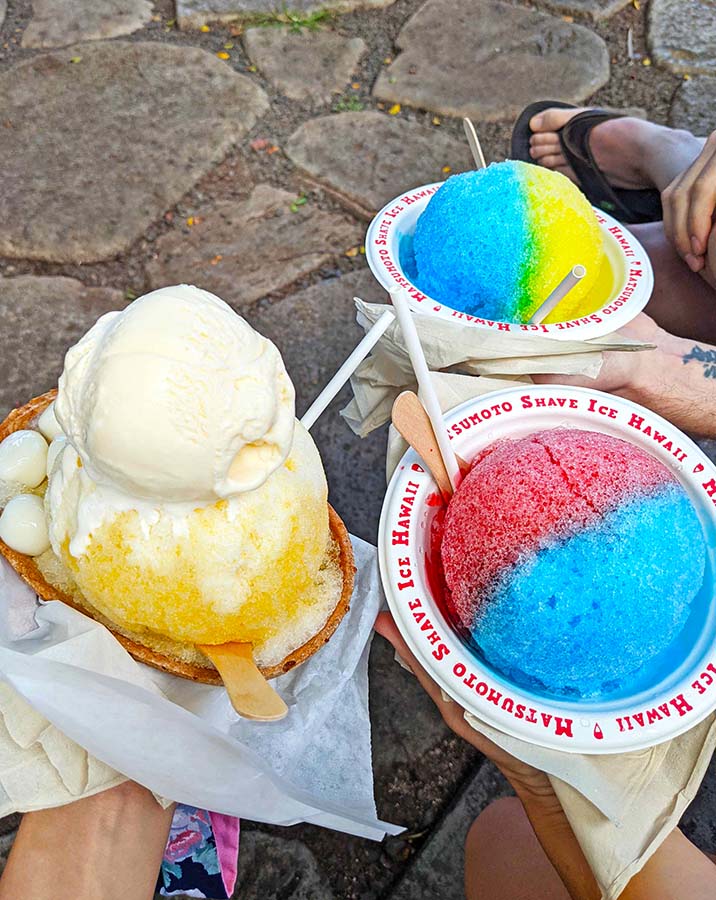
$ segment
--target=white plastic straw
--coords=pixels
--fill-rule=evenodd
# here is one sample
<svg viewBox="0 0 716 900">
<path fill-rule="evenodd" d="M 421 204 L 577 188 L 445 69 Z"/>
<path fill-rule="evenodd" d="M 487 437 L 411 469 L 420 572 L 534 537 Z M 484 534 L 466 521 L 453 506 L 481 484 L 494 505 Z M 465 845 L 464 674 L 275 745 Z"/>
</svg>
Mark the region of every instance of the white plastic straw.
<svg viewBox="0 0 716 900">
<path fill-rule="evenodd" d="M 486 161 L 474 126 L 472 122 L 469 118 L 465 117 L 463 120 L 463 127 L 475 164 L 476 169 L 486 168 Z"/>
<path fill-rule="evenodd" d="M 567 275 L 557 286 L 540 306 L 529 320 L 531 324 L 540 324 L 556 307 L 569 292 L 586 274 L 586 268 L 581 265 L 575 265 Z"/>
<path fill-rule="evenodd" d="M 300 421 L 307 430 L 311 428 L 350 377 L 380 339 L 395 318 L 393 311 L 387 308 L 354 349 L 313 402 Z"/>
<path fill-rule="evenodd" d="M 396 285 L 390 288 L 390 295 L 418 383 L 420 398 L 424 404 L 432 425 L 438 445 L 453 491 L 456 489 L 459 473 L 459 467 L 445 428 L 443 416 L 409 306 L 405 289 Z"/>
</svg>

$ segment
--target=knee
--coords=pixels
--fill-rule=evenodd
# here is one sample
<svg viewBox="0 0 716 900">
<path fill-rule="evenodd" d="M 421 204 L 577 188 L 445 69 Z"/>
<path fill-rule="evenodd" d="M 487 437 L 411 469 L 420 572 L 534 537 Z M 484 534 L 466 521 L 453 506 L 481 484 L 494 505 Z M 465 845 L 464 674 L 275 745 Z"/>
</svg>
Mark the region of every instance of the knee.
<svg viewBox="0 0 716 900">
<path fill-rule="evenodd" d="M 673 249 L 668 241 L 664 230 L 663 223 L 659 222 L 651 222 L 638 225 L 633 225 L 629 229 L 638 239 L 641 244 L 647 249 L 652 252 L 667 248 L 673 253 Z"/>
<path fill-rule="evenodd" d="M 502 797 L 489 804 L 478 816 L 472 824 L 468 832 L 465 843 L 466 855 L 471 856 L 477 850 L 499 841 L 501 836 L 513 834 L 521 820 L 526 817 L 521 803 L 517 797 Z"/>
</svg>

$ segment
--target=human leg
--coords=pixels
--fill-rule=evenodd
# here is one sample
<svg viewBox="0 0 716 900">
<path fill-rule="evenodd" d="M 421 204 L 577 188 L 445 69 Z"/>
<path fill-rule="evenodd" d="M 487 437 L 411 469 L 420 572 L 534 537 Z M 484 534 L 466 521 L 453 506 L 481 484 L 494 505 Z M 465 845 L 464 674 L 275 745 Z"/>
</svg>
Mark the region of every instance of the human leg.
<svg viewBox="0 0 716 900">
<path fill-rule="evenodd" d="M 630 228 L 649 255 L 654 270 L 655 282 L 653 292 L 645 311 L 665 330 L 677 336 L 711 344 L 716 344 L 716 291 L 702 278 L 687 267 L 667 238 L 661 222 L 630 226 Z"/>
<path fill-rule="evenodd" d="M 480 814 L 469 831 L 465 846 L 465 888 L 467 900 L 569 900 L 569 894 L 538 841 L 521 803 L 515 796 L 496 800 Z"/>
<path fill-rule="evenodd" d="M 115 788 L 61 807 L 28 813 L 24 816 L 0 883 L 0 900 L 18 900 L 23 897 L 41 900 L 152 900 L 174 809 L 163 809 L 148 790 L 129 781 Z"/>
<path fill-rule="evenodd" d="M 465 887 L 467 900 L 570 900 L 570 895 L 543 850 L 518 799 L 512 796 L 495 801 L 480 814 L 473 824 L 466 840 Z M 701 900 L 712 896 L 714 877 L 714 858 L 702 852 L 676 828 L 620 895 L 620 900 L 665 900 Z"/>
</svg>

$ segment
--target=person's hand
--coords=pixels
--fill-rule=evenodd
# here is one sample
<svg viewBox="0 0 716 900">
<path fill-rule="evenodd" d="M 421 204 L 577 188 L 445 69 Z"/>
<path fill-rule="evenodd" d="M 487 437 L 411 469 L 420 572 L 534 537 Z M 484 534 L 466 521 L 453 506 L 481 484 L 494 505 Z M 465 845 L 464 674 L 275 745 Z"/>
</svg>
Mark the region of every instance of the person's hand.
<svg viewBox="0 0 716 900">
<path fill-rule="evenodd" d="M 716 230 L 714 226 L 714 214 L 716 210 L 716 132 L 712 132 L 707 140 L 700 154 L 690 167 L 674 179 L 662 193 L 662 198 L 664 229 L 667 237 L 691 270 L 700 274 L 711 286 L 716 287 Z"/>
<path fill-rule="evenodd" d="M 662 349 L 674 339 L 664 331 L 647 314 L 641 313 L 630 323 L 619 332 L 621 336 L 656 345 L 657 350 L 605 351 L 603 355 L 603 363 L 597 377 L 557 375 L 533 375 L 533 380 L 537 383 L 553 383 L 586 387 L 618 395 L 636 402 L 643 402 L 644 386 L 660 382 L 659 361 Z"/>
<path fill-rule="evenodd" d="M 440 688 L 424 670 L 413 655 L 404 641 L 390 613 L 384 612 L 379 614 L 375 624 L 375 630 L 391 643 L 403 661 L 408 665 L 419 682 L 432 699 L 445 722 L 452 731 L 472 745 L 495 763 L 512 785 L 519 797 L 539 798 L 542 803 L 552 804 L 561 812 L 561 808 L 547 776 L 542 772 L 513 757 L 470 726 L 464 717 L 464 710 L 457 702 L 443 699 Z"/>
</svg>

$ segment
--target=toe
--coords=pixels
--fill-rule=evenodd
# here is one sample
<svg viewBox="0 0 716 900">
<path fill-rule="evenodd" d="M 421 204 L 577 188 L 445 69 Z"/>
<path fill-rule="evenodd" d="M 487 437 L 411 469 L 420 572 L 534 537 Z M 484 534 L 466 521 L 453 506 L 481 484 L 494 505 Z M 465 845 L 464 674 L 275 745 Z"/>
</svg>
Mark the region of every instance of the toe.
<svg viewBox="0 0 716 900">
<path fill-rule="evenodd" d="M 561 154 L 546 154 L 535 160 L 537 161 L 541 166 L 552 169 L 566 166 L 566 161 Z"/>
<path fill-rule="evenodd" d="M 560 147 L 558 144 L 551 144 L 532 147 L 530 149 L 530 156 L 535 160 L 545 164 L 543 161 L 546 157 L 556 157 L 561 159 L 561 164 L 565 164 L 566 162 Z"/>
<path fill-rule="evenodd" d="M 536 133 L 530 136 L 530 145 L 533 147 L 543 147 L 550 146 L 555 147 L 559 146 L 559 139 L 556 133 L 552 132 L 547 132 L 543 133 Z"/>
<path fill-rule="evenodd" d="M 532 117 L 529 124 L 532 131 L 536 133 L 545 132 L 555 132 L 566 124 L 573 116 L 584 110 L 580 109 L 571 109 L 549 108 Z"/>
</svg>

